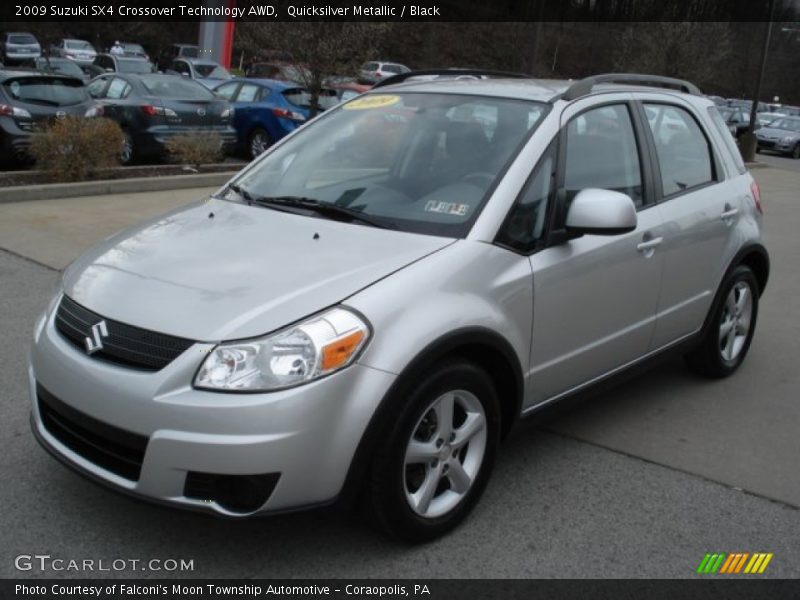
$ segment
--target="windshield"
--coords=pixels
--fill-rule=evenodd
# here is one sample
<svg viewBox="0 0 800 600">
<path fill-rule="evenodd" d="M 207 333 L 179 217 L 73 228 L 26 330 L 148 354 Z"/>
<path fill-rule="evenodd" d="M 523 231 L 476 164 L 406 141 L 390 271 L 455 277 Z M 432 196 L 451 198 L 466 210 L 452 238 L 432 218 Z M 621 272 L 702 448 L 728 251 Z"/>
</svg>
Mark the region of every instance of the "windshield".
<svg viewBox="0 0 800 600">
<path fill-rule="evenodd" d="M 119 72 L 126 73 L 144 74 L 153 72 L 152 66 L 147 60 L 138 60 L 117 58 L 118 63 Z"/>
<path fill-rule="evenodd" d="M 200 77 L 216 79 L 227 79 L 231 78 L 230 73 L 222 66 L 210 64 L 195 64 L 194 68 Z"/>
<path fill-rule="evenodd" d="M 50 58 L 51 59 L 41 59 L 37 59 L 37 68 L 48 71 L 76 77 L 83 78 L 84 74 L 80 67 L 74 62 L 70 60 Z"/>
<path fill-rule="evenodd" d="M 68 49 L 80 50 L 87 51 L 91 51 L 94 49 L 89 42 L 83 41 L 67 41 L 65 45 Z"/>
<path fill-rule="evenodd" d="M 770 128 L 774 128 L 788 130 L 796 132 L 800 132 L 800 119 L 794 118 L 778 118 L 771 122 L 769 125 Z"/>
<path fill-rule="evenodd" d="M 52 106 L 67 106 L 81 103 L 88 99 L 87 91 L 82 82 L 74 79 L 42 77 L 13 79 L 5 82 L 4 87 L 12 98 L 19 101 Z"/>
<path fill-rule="evenodd" d="M 143 85 L 150 95 L 165 98 L 169 98 L 185 100 L 213 100 L 215 97 L 213 93 L 202 85 L 191 80 L 174 77 L 167 75 L 159 75 L 155 74 L 150 76 L 143 76 L 140 80 Z"/>
<path fill-rule="evenodd" d="M 529 134 L 547 113 L 548 105 L 534 102 L 467 95 L 416 93 L 368 94 L 350 101 L 312 123 L 267 154 L 234 183 L 252 199 L 287 197 L 309 199 L 359 213 L 382 225 L 407 231 L 452 237 L 464 237 L 486 201 L 490 189 Z M 229 188 L 225 198 L 244 202 L 246 197 Z"/>
<path fill-rule="evenodd" d="M 195 46 L 182 46 L 177 48 L 178 56 L 189 58 L 199 58 L 199 48 Z"/>
<path fill-rule="evenodd" d="M 123 48 L 126 53 L 135 54 L 145 55 L 146 53 L 144 49 L 141 45 L 137 44 L 125 43 L 127 44 L 122 44 Z"/>
</svg>

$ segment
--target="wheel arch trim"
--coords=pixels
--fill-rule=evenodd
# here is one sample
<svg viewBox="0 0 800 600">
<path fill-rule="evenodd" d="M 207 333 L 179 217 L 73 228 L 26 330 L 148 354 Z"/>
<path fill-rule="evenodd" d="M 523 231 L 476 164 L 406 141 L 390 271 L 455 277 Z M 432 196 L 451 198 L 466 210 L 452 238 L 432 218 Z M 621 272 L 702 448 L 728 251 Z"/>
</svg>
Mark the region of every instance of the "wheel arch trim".
<svg viewBox="0 0 800 600">
<path fill-rule="evenodd" d="M 360 440 L 348 470 L 340 495 L 340 501 L 346 503 L 355 499 L 362 484 L 374 449 L 381 433 L 388 423 L 391 408 L 396 398 L 403 395 L 416 380 L 434 364 L 449 356 L 461 356 L 483 368 L 493 363 L 501 371 L 505 369 L 505 373 L 494 371 L 487 368 L 487 373 L 497 386 L 499 376 L 510 375 L 506 391 L 511 391 L 511 397 L 503 397 L 502 390 L 497 389 L 501 404 L 502 435 L 506 435 L 520 415 L 524 390 L 523 368 L 511 344 L 497 332 L 484 327 L 466 327 L 449 332 L 430 343 L 409 362 L 380 401 L 370 420 L 368 425 Z M 481 359 L 475 360 L 475 350 L 487 350 L 491 353 Z M 502 361 L 502 365 L 495 363 L 498 359 Z"/>
</svg>

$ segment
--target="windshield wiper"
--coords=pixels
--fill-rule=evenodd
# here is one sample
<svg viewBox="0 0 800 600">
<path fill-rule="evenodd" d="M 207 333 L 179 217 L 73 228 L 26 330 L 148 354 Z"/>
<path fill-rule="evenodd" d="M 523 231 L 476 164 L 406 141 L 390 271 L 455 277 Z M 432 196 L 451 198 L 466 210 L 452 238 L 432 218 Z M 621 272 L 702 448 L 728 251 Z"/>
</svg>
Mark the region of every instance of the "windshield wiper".
<svg viewBox="0 0 800 600">
<path fill-rule="evenodd" d="M 251 196 L 252 202 L 261 205 L 281 207 L 299 208 L 309 210 L 316 213 L 336 220 L 343 219 L 347 219 L 351 221 L 358 221 L 371 226 L 384 229 L 395 229 L 390 225 L 371 218 L 356 210 L 306 197 L 298 196 L 256 197 Z"/>
</svg>

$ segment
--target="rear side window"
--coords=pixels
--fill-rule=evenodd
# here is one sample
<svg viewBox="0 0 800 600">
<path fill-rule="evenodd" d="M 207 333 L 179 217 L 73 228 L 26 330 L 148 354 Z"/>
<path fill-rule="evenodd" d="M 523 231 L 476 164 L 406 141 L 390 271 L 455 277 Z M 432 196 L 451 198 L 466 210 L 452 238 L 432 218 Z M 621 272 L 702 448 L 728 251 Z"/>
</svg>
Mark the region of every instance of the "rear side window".
<svg viewBox="0 0 800 600">
<path fill-rule="evenodd" d="M 643 190 L 641 168 L 636 138 L 628 108 L 624 105 L 610 105 L 589 110 L 572 119 L 567 126 L 567 142 L 564 172 L 567 205 L 580 190 L 587 188 L 598 188 L 616 191 L 627 194 L 638 208 L 643 205 Z"/>
<path fill-rule="evenodd" d="M 26 34 L 12 34 L 8 36 L 8 42 L 12 44 L 21 44 L 30 45 L 37 44 L 36 39 L 32 35 Z"/>
<path fill-rule="evenodd" d="M 297 107 L 304 108 L 309 108 L 311 101 L 311 95 L 309 91 L 301 88 L 291 88 L 283 91 L 282 94 L 289 103 Z M 319 95 L 319 105 L 323 110 L 334 106 L 338 103 L 338 99 L 334 90 L 328 89 L 322 89 Z"/>
<path fill-rule="evenodd" d="M 746 168 L 740 152 L 735 142 L 734 134 L 729 129 L 716 106 L 709 106 L 708 112 L 712 122 L 717 130 L 724 143 L 726 149 L 736 168 L 740 174 L 746 173 Z"/>
<path fill-rule="evenodd" d="M 50 106 L 67 106 L 81 103 L 87 100 L 87 92 L 82 82 L 75 79 L 66 79 L 43 77 L 23 78 L 6 81 L 3 86 L 10 97 L 19 101 Z"/>
<path fill-rule="evenodd" d="M 662 181 L 662 192 L 665 197 L 680 193 L 708 183 L 714 179 L 710 144 L 694 117 L 684 109 L 673 105 L 659 104 L 645 104 L 648 123 L 653 134 Z"/>
</svg>

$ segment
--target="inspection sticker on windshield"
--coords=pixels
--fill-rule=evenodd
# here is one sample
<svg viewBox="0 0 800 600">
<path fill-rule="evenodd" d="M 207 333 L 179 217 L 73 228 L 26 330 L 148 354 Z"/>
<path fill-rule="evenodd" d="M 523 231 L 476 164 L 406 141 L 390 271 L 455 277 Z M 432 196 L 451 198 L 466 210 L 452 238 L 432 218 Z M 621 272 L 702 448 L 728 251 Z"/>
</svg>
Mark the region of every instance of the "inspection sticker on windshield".
<svg viewBox="0 0 800 600">
<path fill-rule="evenodd" d="M 426 203 L 424 209 L 425 211 L 430 212 L 453 215 L 460 216 L 465 216 L 469 209 L 469 205 L 465 204 L 431 200 Z"/>
<path fill-rule="evenodd" d="M 356 99 L 344 105 L 343 108 L 349 110 L 363 110 L 386 107 L 399 103 L 400 97 L 395 95 L 369 95 L 364 97 Z"/>
</svg>

